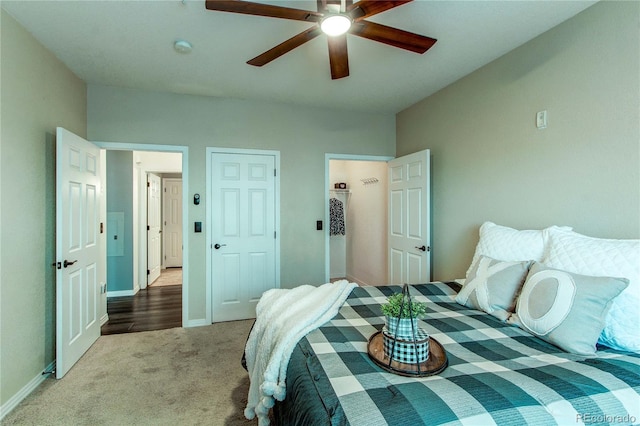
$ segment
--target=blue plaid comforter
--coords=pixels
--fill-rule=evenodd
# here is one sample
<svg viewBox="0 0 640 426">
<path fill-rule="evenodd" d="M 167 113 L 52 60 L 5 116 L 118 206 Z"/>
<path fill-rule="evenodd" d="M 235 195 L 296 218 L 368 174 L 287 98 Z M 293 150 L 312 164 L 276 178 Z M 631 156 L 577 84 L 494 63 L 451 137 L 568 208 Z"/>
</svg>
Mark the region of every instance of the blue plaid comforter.
<svg viewBox="0 0 640 426">
<path fill-rule="evenodd" d="M 374 364 L 367 355 L 367 339 L 385 324 L 380 308 L 389 294 L 402 291 L 400 286 L 356 288 L 333 320 L 308 335 L 299 344 L 289 364 L 286 400 L 275 407 L 276 421 L 283 424 L 383 425 L 550 425 L 637 424 L 640 420 L 640 356 L 626 354 L 602 347 L 596 357 L 588 358 L 564 352 L 516 327 L 510 326 L 482 312 L 463 307 L 454 301 L 459 284 L 435 282 L 411 287 L 411 293 L 416 299 L 428 302 L 428 315 L 419 325 L 443 345 L 448 355 L 449 366 L 439 375 L 422 378 L 405 377 L 385 372 Z"/>
</svg>

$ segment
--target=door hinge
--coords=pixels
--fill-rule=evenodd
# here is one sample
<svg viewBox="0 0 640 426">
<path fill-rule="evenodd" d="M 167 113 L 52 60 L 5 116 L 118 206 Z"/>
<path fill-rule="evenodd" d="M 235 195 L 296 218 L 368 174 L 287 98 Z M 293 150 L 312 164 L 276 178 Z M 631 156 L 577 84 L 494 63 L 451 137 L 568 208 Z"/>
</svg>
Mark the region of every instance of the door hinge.
<svg viewBox="0 0 640 426">
<path fill-rule="evenodd" d="M 150 227 L 148 224 L 147 226 L 147 231 L 151 230 L 150 229 Z"/>
<path fill-rule="evenodd" d="M 150 271 L 151 270 L 147 269 L 147 275 L 150 275 Z"/>
<path fill-rule="evenodd" d="M 147 181 L 147 187 L 150 187 L 150 183 L 151 182 Z"/>
<path fill-rule="evenodd" d="M 100 234 L 104 233 L 104 223 L 102 222 L 100 222 Z"/>
<path fill-rule="evenodd" d="M 274 177 L 277 176 L 277 171 L 278 170 L 274 169 Z"/>
<path fill-rule="evenodd" d="M 276 239 L 277 238 L 276 233 L 276 231 L 274 231 L 274 239 Z"/>
</svg>

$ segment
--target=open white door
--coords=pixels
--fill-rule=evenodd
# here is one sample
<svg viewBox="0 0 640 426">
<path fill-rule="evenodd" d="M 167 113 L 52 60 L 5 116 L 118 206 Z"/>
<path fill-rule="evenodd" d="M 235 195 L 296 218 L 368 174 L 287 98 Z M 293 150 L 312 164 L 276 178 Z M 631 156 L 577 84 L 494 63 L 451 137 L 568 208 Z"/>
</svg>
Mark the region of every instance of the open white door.
<svg viewBox="0 0 640 426">
<path fill-rule="evenodd" d="M 166 178 L 162 181 L 164 186 L 162 205 L 163 203 L 163 218 L 164 260 L 165 267 L 182 267 L 182 179 L 174 178 Z"/>
<path fill-rule="evenodd" d="M 62 378 L 97 339 L 100 335 L 99 303 L 100 288 L 101 255 L 100 245 L 105 243 L 101 237 L 100 211 L 101 199 L 100 160 L 100 148 L 62 128 L 57 128 L 56 165 L 56 244 L 57 266 L 56 283 L 56 378 Z"/>
<path fill-rule="evenodd" d="M 275 186 L 275 155 L 221 153 L 215 152 L 210 159 L 212 174 L 212 198 L 211 202 L 212 214 L 211 234 L 212 248 L 212 296 L 213 322 L 255 318 L 255 308 L 260 297 L 265 291 L 276 287 Z"/>
<path fill-rule="evenodd" d="M 388 214 L 389 220 L 388 236 L 389 252 L 389 284 L 416 284 L 429 282 L 431 274 L 430 267 L 430 172 L 429 149 L 408 155 L 389 161 L 389 192 L 388 196 L 389 208 Z"/>
<path fill-rule="evenodd" d="M 161 268 L 161 177 L 152 173 L 148 173 L 147 178 L 147 195 L 148 199 L 147 203 L 147 255 L 148 259 L 147 264 L 147 285 L 151 284 L 160 276 Z"/>
</svg>

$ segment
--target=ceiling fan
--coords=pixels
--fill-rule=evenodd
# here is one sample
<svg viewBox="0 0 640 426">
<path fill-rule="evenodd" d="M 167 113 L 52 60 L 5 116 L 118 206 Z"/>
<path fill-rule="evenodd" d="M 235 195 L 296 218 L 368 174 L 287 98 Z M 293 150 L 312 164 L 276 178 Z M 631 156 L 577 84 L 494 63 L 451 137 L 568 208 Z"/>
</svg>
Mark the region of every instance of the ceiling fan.
<svg viewBox="0 0 640 426">
<path fill-rule="evenodd" d="M 239 0 L 206 0 L 206 10 L 220 11 L 295 20 L 315 23 L 312 27 L 306 30 L 248 61 L 248 64 L 260 67 L 324 33 L 328 35 L 329 58 L 332 79 L 339 79 L 349 76 L 349 71 L 346 34 L 351 34 L 421 54 L 433 46 L 437 40 L 432 38 L 364 20 L 374 15 L 408 3 L 413 0 L 361 0 L 355 3 L 351 0 L 317 0 L 317 12 Z"/>
</svg>

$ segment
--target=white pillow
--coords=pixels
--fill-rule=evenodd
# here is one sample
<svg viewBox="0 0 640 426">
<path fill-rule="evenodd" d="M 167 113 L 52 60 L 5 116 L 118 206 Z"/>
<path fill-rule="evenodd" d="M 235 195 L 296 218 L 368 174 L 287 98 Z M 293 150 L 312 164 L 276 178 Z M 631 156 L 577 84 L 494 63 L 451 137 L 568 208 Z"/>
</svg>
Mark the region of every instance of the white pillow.
<svg viewBox="0 0 640 426">
<path fill-rule="evenodd" d="M 614 300 L 628 286 L 628 280 L 624 278 L 586 276 L 550 268 L 540 263 L 534 263 L 529 272 L 517 302 L 516 312 L 507 321 L 517 325 L 542 339 L 555 345 L 568 352 L 589 356 L 596 353 L 596 344 L 605 324 L 605 318 Z"/>
<path fill-rule="evenodd" d="M 550 267 L 584 275 L 621 277 L 629 280 L 629 285 L 619 296 L 615 298 L 605 320 L 605 327 L 598 342 L 615 349 L 640 353 L 640 240 L 625 240 L 593 238 L 570 231 L 555 229 L 549 229 L 544 231 L 548 243 L 542 263 Z"/>
<path fill-rule="evenodd" d="M 486 222 L 480 227 L 479 234 L 480 237 L 470 266 L 465 276 L 468 278 L 474 265 L 482 255 L 503 261 L 541 261 L 543 257 L 545 244 L 544 236 L 542 230 L 520 230 L 498 225 L 492 222 Z M 558 227 L 552 226 L 550 229 L 556 228 L 561 229 L 571 230 L 571 227 Z"/>
<path fill-rule="evenodd" d="M 531 265 L 532 261 L 514 262 L 504 262 L 480 255 L 478 262 L 474 264 L 467 280 L 455 299 L 456 302 L 469 308 L 481 310 L 505 322 L 515 310 L 517 297 L 521 289 Z"/>
</svg>

